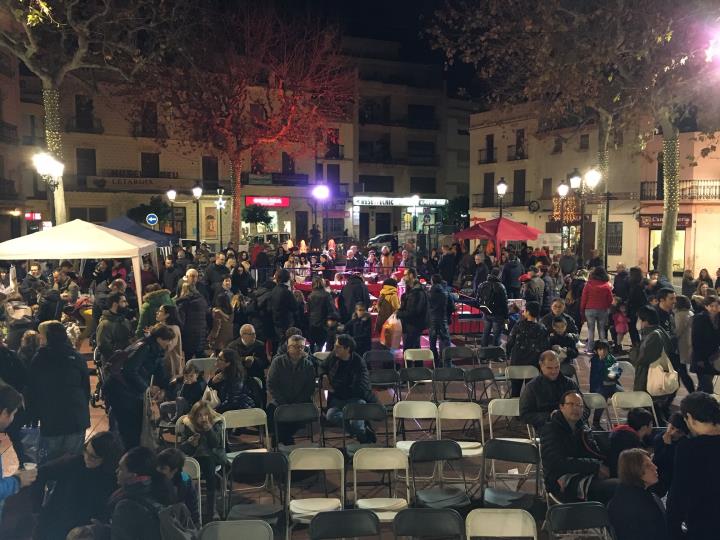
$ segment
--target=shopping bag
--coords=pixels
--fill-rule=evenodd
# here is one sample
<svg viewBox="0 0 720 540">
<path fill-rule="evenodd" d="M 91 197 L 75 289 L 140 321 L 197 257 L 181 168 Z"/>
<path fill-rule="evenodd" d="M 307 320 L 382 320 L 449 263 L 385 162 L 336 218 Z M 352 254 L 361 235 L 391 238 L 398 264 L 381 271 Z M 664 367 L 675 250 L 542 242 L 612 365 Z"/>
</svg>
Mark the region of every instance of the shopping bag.
<svg viewBox="0 0 720 540">
<path fill-rule="evenodd" d="M 220 404 L 220 400 L 217 391 L 209 387 L 207 387 L 204 392 L 202 400 L 209 402 L 210 406 L 214 409 Z"/>
<path fill-rule="evenodd" d="M 402 324 L 394 312 L 384 323 L 381 332 L 381 343 L 391 349 L 396 349 L 400 348 L 402 333 Z"/>
<path fill-rule="evenodd" d="M 670 360 L 663 349 L 659 359 L 649 365 L 647 380 L 647 392 L 652 396 L 664 396 L 672 394 L 679 389 L 679 380 L 677 371 L 673 368 Z"/>
</svg>

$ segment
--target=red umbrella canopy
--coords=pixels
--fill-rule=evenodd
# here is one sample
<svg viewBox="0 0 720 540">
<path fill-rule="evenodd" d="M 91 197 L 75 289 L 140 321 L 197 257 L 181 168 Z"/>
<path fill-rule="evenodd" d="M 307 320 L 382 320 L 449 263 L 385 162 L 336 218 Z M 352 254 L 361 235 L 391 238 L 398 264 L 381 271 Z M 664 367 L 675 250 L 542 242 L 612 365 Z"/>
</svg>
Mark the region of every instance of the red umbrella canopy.
<svg viewBox="0 0 720 540">
<path fill-rule="evenodd" d="M 477 224 L 453 234 L 456 240 L 488 239 L 487 232 L 481 228 L 479 224 Z"/>
<path fill-rule="evenodd" d="M 506 218 L 502 217 L 482 222 L 476 225 L 487 235 L 480 238 L 491 238 L 498 242 L 514 241 L 535 240 L 542 231 L 540 230 Z"/>
</svg>

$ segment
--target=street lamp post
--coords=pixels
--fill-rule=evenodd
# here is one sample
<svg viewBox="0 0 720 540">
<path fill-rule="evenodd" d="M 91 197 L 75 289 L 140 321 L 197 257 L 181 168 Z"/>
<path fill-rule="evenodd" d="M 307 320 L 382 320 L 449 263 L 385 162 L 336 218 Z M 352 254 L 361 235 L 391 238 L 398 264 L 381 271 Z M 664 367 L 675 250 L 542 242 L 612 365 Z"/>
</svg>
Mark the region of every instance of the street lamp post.
<svg viewBox="0 0 720 540">
<path fill-rule="evenodd" d="M 318 184 L 313 188 L 312 192 L 312 196 L 314 201 L 313 210 L 313 219 L 315 228 L 317 228 L 317 208 L 318 202 L 323 202 L 327 200 L 330 196 L 330 192 L 328 186 L 324 184 Z"/>
<path fill-rule="evenodd" d="M 585 213 L 585 209 L 587 193 L 593 191 L 603 177 L 598 169 L 594 168 L 589 169 L 582 177 L 576 167 L 569 176 L 570 186 L 574 191 L 579 192 L 581 204 L 580 215 L 580 256 L 584 262 L 584 241 L 585 227 L 584 223 Z"/>
<path fill-rule="evenodd" d="M 37 172 L 45 181 L 52 194 L 60 183 L 60 178 L 62 178 L 64 170 L 64 164 L 56 159 L 54 156 L 46 152 L 43 152 L 33 155 L 33 164 Z M 54 202 L 52 208 L 52 222 L 56 222 Z"/>
<path fill-rule="evenodd" d="M 218 199 L 215 201 L 215 205 L 218 212 L 219 229 L 220 241 L 220 250 L 222 250 L 224 246 L 223 243 L 223 212 L 226 207 L 226 201 L 223 196 L 224 194 L 224 188 L 217 188 Z"/>
<path fill-rule="evenodd" d="M 565 199 L 569 192 L 570 187 L 564 179 L 557 188 L 557 192 L 560 198 L 560 206 L 561 238 L 561 251 L 564 251 L 565 247 L 565 240 L 564 207 Z"/>
<path fill-rule="evenodd" d="M 192 190 L 192 194 L 196 204 L 196 253 L 200 247 L 200 200 L 203 193 L 203 189 L 201 183 L 196 183 Z"/>
<path fill-rule="evenodd" d="M 171 187 L 166 193 L 166 195 L 171 205 L 171 224 L 172 234 L 175 234 L 175 224 L 174 203 L 176 199 L 177 195 L 176 190 Z"/>
<path fill-rule="evenodd" d="M 503 177 L 501 177 L 496 186 L 496 189 L 499 200 L 499 217 L 502 218 L 503 216 L 503 199 L 507 191 L 508 186 Z"/>
</svg>

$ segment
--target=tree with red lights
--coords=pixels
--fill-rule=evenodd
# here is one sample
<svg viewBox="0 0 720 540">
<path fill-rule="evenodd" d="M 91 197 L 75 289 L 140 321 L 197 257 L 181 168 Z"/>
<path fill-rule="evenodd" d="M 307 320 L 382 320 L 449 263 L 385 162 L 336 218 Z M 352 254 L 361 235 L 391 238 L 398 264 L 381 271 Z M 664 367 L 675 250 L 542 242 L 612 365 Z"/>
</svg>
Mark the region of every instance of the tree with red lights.
<svg viewBox="0 0 720 540">
<path fill-rule="evenodd" d="M 292 154 L 314 151 L 326 144 L 329 129 L 333 123 L 350 117 L 355 96 L 355 75 L 340 52 L 339 36 L 333 28 L 323 27 L 321 21 L 308 17 L 286 17 L 269 8 L 243 6 L 230 12 L 209 12 L 172 63 L 159 66 L 141 84 L 131 89 L 134 105 L 131 115 L 141 115 L 142 102 L 155 101 L 171 115 L 169 133 L 160 130 L 163 136 L 181 140 L 196 148 L 206 148 L 226 156 L 232 167 L 232 240 L 238 242 L 241 219 L 241 174 L 249 159 L 254 167 L 261 166 L 267 153 L 282 150 Z"/>
</svg>

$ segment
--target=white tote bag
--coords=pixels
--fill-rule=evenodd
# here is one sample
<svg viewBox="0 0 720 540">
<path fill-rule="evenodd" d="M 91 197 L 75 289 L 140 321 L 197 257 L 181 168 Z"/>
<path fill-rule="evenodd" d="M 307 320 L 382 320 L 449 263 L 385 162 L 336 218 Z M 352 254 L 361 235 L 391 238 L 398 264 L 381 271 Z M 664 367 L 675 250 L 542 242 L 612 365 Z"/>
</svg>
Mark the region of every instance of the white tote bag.
<svg viewBox="0 0 720 540">
<path fill-rule="evenodd" d="M 648 370 L 647 383 L 646 390 L 652 396 L 664 396 L 672 394 L 679 389 L 679 380 L 677 371 L 674 369 L 670 360 L 663 349 L 660 357 L 655 362 L 651 363 Z"/>
</svg>

